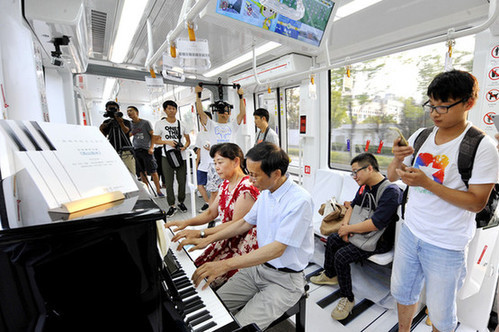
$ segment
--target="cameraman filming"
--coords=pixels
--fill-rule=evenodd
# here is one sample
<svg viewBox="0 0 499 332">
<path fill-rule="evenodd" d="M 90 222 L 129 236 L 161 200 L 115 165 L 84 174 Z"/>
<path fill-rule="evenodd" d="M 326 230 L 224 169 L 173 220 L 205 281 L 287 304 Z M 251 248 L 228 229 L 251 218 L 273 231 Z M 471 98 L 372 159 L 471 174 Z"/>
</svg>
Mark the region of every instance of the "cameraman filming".
<svg viewBox="0 0 499 332">
<path fill-rule="evenodd" d="M 210 119 L 204 112 L 201 100 L 201 97 L 203 88 L 199 85 L 195 87 L 196 99 L 195 105 L 201 124 L 206 127 L 208 134 L 210 146 L 217 144 L 229 142 L 232 143 L 236 143 L 236 135 L 245 116 L 246 112 L 246 106 L 243 97 L 244 92 L 240 86 L 237 90 L 237 94 L 239 99 L 239 112 L 235 120 L 230 120 L 232 105 L 220 100 L 211 105 L 212 110 L 218 113 L 218 118 L 216 122 Z M 212 158 L 208 169 L 206 189 L 211 194 L 210 203 L 216 196 L 220 185 L 223 181 L 217 173 L 215 167 L 213 159 Z"/>
<path fill-rule="evenodd" d="M 111 144 L 118 153 L 128 169 L 134 176 L 136 175 L 135 162 L 133 151 L 133 146 L 129 138 L 129 134 L 131 126 L 130 120 L 123 120 L 123 113 L 119 111 L 119 104 L 113 101 L 108 101 L 105 106 L 106 108 L 106 113 L 102 116 L 110 118 L 103 122 L 99 128 L 102 133 L 106 136 Z"/>
</svg>

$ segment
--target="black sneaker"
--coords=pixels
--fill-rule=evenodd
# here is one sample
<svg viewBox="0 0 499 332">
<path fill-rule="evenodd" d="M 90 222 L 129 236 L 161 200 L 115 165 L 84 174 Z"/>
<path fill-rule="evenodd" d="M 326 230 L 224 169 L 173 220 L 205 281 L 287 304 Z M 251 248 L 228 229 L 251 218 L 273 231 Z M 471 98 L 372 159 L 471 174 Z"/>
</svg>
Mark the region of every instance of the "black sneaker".
<svg viewBox="0 0 499 332">
<path fill-rule="evenodd" d="M 171 217 L 172 216 L 176 213 L 177 210 L 178 209 L 173 206 L 171 206 L 166 214 L 167 217 Z"/>
<path fill-rule="evenodd" d="M 209 208 L 209 204 L 205 203 L 198 211 L 200 213 L 204 212 L 205 211 Z"/>
<path fill-rule="evenodd" d="M 178 209 L 179 208 L 181 212 L 186 213 L 187 211 L 187 207 L 183 204 L 185 203 L 179 203 L 178 205 Z"/>
</svg>

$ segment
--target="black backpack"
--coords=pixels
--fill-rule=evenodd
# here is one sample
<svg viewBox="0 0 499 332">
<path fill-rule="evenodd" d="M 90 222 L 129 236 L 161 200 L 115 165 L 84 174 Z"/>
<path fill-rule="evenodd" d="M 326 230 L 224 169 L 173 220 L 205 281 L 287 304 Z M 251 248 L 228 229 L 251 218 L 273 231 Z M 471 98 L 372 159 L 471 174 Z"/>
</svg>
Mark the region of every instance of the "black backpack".
<svg viewBox="0 0 499 332">
<path fill-rule="evenodd" d="M 468 189 L 468 182 L 471 177 L 474 161 L 479 144 L 485 136 L 485 133 L 473 125 L 466 133 L 459 147 L 458 164 L 458 170 L 465 185 Z M 499 201 L 499 185 L 497 182 L 493 188 L 486 205 L 484 209 L 476 214 L 476 221 L 477 229 L 494 223 L 496 219 L 495 216 L 496 209 Z M 433 130 L 432 126 L 421 131 L 414 141 L 414 145 L 413 162 L 421 147 Z M 404 215 L 405 204 L 407 197 L 408 188 L 405 189 L 403 197 L 402 215 Z"/>
</svg>

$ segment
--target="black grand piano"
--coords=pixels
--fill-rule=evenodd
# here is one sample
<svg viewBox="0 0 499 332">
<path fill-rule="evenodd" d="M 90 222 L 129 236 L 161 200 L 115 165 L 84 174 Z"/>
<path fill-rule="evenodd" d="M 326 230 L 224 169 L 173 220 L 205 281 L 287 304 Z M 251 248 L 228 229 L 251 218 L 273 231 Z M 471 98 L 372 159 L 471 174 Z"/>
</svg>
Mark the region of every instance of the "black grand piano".
<svg viewBox="0 0 499 332">
<path fill-rule="evenodd" d="M 109 215 L 101 212 L 71 220 L 59 220 L 47 224 L 0 230 L 0 332 L 21 331 L 134 331 L 138 332 L 157 331 L 234 331 L 241 328 L 211 289 L 203 290 L 193 288 L 189 278 L 195 268 L 193 263 L 184 252 L 169 251 L 165 258 L 159 254 L 157 243 L 157 220 L 163 219 L 164 215 L 151 200 L 138 200 L 132 210 Z"/>
</svg>

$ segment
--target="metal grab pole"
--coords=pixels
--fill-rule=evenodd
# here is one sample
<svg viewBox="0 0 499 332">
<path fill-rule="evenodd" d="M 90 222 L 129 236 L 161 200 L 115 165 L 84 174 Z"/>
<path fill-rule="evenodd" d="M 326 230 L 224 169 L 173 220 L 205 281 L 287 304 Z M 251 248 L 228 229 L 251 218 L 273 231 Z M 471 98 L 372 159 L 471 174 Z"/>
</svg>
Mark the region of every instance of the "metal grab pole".
<svg viewBox="0 0 499 332">
<path fill-rule="evenodd" d="M 195 173 L 194 172 L 194 168 L 192 172 L 191 171 L 191 162 L 190 164 L 191 160 L 194 166 L 195 165 L 196 157 L 197 157 L 193 150 L 191 149 L 189 149 L 185 150 L 189 153 L 189 157 L 186 161 L 187 171 L 186 169 L 187 175 L 187 185 L 190 191 L 191 197 L 191 216 L 194 217 L 196 216 L 196 207 L 195 194 L 197 187 L 197 177 Z"/>
</svg>

